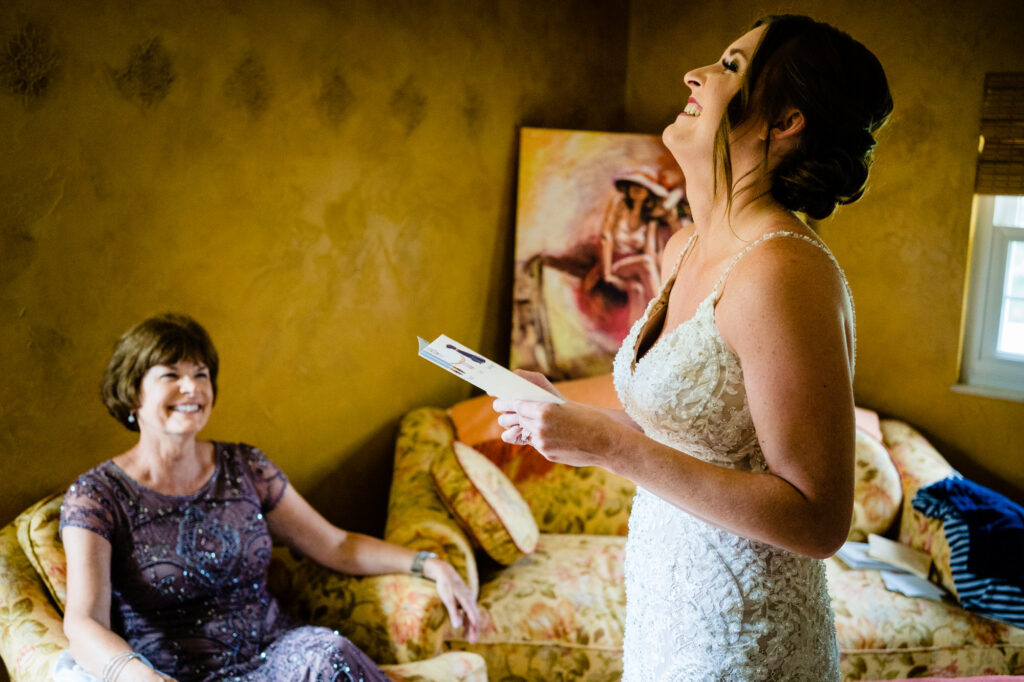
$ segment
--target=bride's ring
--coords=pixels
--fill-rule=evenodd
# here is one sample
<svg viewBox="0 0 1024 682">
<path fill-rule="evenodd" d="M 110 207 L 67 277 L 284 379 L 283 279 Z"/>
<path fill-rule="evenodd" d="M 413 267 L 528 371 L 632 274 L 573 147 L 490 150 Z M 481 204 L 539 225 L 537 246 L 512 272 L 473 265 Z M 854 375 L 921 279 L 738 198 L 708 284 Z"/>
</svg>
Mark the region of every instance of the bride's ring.
<svg viewBox="0 0 1024 682">
<path fill-rule="evenodd" d="M 521 427 L 520 437 L 523 442 L 527 444 L 530 440 L 531 436 L 530 432 L 525 429 Z"/>
</svg>

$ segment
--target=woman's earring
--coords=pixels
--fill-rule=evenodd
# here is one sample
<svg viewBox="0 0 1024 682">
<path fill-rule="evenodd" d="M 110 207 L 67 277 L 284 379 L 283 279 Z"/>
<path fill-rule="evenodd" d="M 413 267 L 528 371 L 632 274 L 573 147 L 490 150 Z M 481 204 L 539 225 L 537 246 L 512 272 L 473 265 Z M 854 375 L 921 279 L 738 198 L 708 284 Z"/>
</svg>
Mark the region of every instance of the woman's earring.
<svg viewBox="0 0 1024 682">
<path fill-rule="evenodd" d="M 130 413 L 128 416 L 127 421 L 130 423 L 134 423 L 136 422 L 136 418 L 134 413 Z"/>
</svg>

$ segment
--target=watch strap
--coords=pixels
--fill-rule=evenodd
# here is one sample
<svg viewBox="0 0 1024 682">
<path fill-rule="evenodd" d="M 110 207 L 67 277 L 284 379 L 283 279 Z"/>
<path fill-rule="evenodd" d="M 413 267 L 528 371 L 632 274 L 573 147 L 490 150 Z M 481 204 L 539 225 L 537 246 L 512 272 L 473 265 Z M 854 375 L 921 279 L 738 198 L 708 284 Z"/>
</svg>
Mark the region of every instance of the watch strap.
<svg viewBox="0 0 1024 682">
<path fill-rule="evenodd" d="M 436 553 L 425 551 L 420 551 L 415 554 L 412 562 L 411 569 L 412 574 L 420 577 L 424 577 L 424 573 L 423 573 L 425 561 L 428 559 L 437 557 Z"/>
</svg>

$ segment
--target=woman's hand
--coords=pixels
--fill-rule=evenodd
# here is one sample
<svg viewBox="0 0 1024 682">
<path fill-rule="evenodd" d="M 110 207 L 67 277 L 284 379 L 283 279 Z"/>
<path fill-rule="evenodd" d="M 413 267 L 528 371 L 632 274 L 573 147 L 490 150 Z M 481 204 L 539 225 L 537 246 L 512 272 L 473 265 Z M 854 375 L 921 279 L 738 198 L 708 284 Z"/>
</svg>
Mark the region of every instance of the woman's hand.
<svg viewBox="0 0 1024 682">
<path fill-rule="evenodd" d="M 503 441 L 515 444 L 528 444 L 535 448 L 548 460 L 573 466 L 600 466 L 610 468 L 609 457 L 628 431 L 634 431 L 623 423 L 611 417 L 603 410 L 575 402 L 559 404 L 529 401 L 505 401 L 497 398 L 492 407 L 499 413 L 498 422 L 505 430 L 501 436 Z"/>
<path fill-rule="evenodd" d="M 435 582 L 438 594 L 447 611 L 453 626 L 457 628 L 463 627 L 467 642 L 476 643 L 479 632 L 479 614 L 475 596 L 451 564 L 436 558 L 430 558 L 424 564 L 423 576 Z"/>
</svg>

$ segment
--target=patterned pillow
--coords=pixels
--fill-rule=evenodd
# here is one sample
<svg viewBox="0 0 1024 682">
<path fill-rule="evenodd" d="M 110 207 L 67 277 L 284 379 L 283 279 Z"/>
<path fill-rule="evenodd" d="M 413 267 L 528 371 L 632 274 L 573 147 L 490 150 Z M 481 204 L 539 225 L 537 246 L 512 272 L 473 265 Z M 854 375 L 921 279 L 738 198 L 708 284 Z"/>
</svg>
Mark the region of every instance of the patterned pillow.
<svg viewBox="0 0 1024 682">
<path fill-rule="evenodd" d="M 542 533 L 570 534 L 626 535 L 630 510 L 636 487 L 634 483 L 599 467 L 574 467 L 549 461 L 531 446 L 505 443 L 498 438 L 477 443 L 472 446 L 497 465 L 516 487 L 530 508 Z"/>
<path fill-rule="evenodd" d="M 900 475 L 885 446 L 858 426 L 856 430 L 856 455 L 854 509 L 848 540 L 857 541 L 866 541 L 869 534 L 884 535 L 892 525 L 901 507 L 903 493 Z"/>
<path fill-rule="evenodd" d="M 45 585 L 56 605 L 62 612 L 66 601 L 66 560 L 59 532 L 60 510 L 64 494 L 55 494 L 40 501 L 21 514 L 16 520 L 18 541 L 33 567 Z"/>
<path fill-rule="evenodd" d="M 499 469 L 483 455 L 462 442 L 454 441 L 451 448 L 441 448 L 431 465 L 431 473 L 440 497 L 471 538 L 493 559 L 504 565 L 513 564 L 519 557 L 534 552 L 539 533 L 536 523 L 529 508 L 515 487 Z"/>
</svg>

